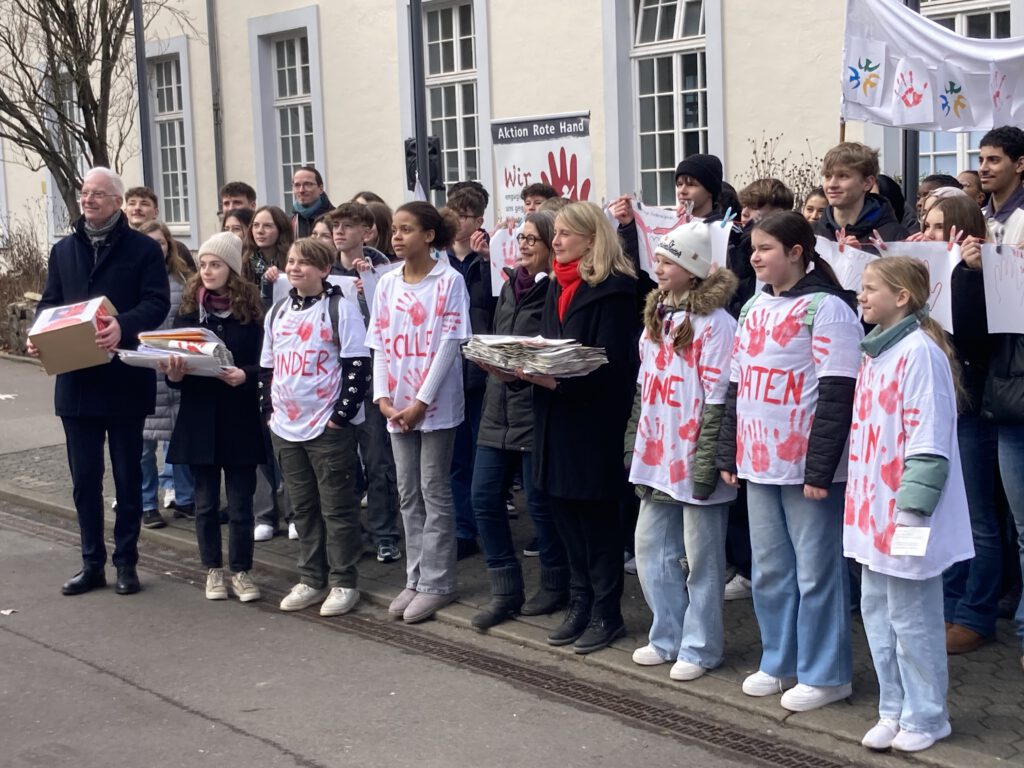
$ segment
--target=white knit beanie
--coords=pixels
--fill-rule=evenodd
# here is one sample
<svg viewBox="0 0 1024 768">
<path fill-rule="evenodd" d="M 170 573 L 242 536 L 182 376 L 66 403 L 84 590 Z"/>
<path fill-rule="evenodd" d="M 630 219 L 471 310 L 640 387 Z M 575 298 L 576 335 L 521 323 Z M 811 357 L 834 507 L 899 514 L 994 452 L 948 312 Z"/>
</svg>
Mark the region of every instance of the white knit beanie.
<svg viewBox="0 0 1024 768">
<path fill-rule="evenodd" d="M 205 254 L 214 255 L 228 265 L 231 270 L 240 276 L 242 272 L 242 244 L 240 239 L 231 232 L 222 232 L 214 235 L 202 244 L 198 252 L 199 259 Z"/>
<path fill-rule="evenodd" d="M 662 237 L 655 250 L 655 254 L 667 258 L 701 279 L 706 279 L 712 267 L 711 240 L 708 225 L 702 222 L 691 221 L 676 228 Z"/>
</svg>

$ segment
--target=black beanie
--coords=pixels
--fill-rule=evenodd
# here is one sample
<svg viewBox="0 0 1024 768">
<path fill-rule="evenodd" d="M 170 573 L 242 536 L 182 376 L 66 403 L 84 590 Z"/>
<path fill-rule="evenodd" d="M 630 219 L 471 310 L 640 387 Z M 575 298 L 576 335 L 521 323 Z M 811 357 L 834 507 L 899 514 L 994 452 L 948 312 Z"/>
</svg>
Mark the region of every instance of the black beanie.
<svg viewBox="0 0 1024 768">
<path fill-rule="evenodd" d="M 721 160 L 714 155 L 704 154 L 694 154 L 679 163 L 676 170 L 676 179 L 683 175 L 692 177 L 702 184 L 711 194 L 714 201 L 717 201 L 721 194 L 723 177 L 723 170 Z"/>
</svg>

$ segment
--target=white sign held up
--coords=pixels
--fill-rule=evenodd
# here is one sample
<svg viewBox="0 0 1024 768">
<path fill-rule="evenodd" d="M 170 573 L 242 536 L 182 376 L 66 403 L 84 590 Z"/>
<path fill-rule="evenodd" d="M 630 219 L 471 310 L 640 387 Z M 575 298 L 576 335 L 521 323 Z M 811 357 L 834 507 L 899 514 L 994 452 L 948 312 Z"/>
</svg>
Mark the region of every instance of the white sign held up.
<svg viewBox="0 0 1024 768">
<path fill-rule="evenodd" d="M 986 244 L 982 248 L 983 275 L 988 329 L 989 333 L 1007 333 L 1024 334 L 1024 249 Z"/>
</svg>

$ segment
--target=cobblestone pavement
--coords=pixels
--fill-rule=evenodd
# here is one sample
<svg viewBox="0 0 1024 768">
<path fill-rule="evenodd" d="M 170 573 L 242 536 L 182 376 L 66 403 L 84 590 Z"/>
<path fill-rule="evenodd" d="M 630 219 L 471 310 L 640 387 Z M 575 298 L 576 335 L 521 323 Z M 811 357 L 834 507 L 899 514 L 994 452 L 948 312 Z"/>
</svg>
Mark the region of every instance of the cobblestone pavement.
<svg viewBox="0 0 1024 768">
<path fill-rule="evenodd" d="M 565 650 L 549 649 L 565 663 L 600 664 L 629 676 L 634 681 L 673 687 L 682 696 L 693 696 L 770 717 L 790 728 L 803 728 L 856 742 L 876 719 L 877 687 L 860 619 L 853 621 L 855 664 L 854 696 L 848 701 L 818 711 L 793 715 L 780 708 L 776 699 L 758 700 L 743 696 L 738 688 L 744 676 L 756 670 L 760 654 L 759 636 L 750 600 L 726 602 L 727 655 L 723 666 L 699 680 L 684 684 L 668 681 L 668 666 L 646 669 L 632 664 L 628 654 L 645 643 L 650 617 L 636 577 L 627 575 L 622 607 L 630 634 L 611 649 L 580 658 Z M 923 764 L 977 768 L 988 765 L 1024 765 L 1024 673 L 1011 622 L 1000 621 L 997 640 L 970 655 L 950 658 L 950 703 L 954 734 L 950 739 L 913 759 Z M 73 515 L 64 445 L 0 454 L 0 494 L 36 507 Z M 459 563 L 459 600 L 439 617 L 465 627 L 475 607 L 487 599 L 488 588 L 483 557 L 479 555 Z M 403 563 L 383 565 L 367 555 L 360 564 L 361 587 L 367 599 L 383 605 L 405 584 Z M 558 617 L 521 618 L 494 629 L 491 634 L 506 641 L 547 648 L 543 638 Z M 269 542 L 257 544 L 255 572 L 264 569 L 292 574 L 296 545 L 281 534 Z M 168 528 L 156 531 L 143 530 L 143 549 L 147 540 L 194 550 L 194 535 L 187 523 L 173 520 Z M 533 534 L 526 514 L 513 521 L 513 531 L 520 548 Z M 523 558 L 528 592 L 537 582 L 537 558 Z M 108 499 L 114 496 L 109 472 L 106 481 Z"/>
</svg>

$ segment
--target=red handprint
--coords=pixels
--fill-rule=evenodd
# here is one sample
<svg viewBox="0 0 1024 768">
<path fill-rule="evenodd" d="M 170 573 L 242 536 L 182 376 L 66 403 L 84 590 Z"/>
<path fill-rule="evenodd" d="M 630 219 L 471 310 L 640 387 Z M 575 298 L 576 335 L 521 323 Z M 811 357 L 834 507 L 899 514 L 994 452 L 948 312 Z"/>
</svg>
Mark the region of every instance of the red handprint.
<svg viewBox="0 0 1024 768">
<path fill-rule="evenodd" d="M 851 484 L 848 488 L 845 496 L 844 515 L 844 525 L 853 525 L 856 518 L 856 507 L 855 492 Z"/>
<path fill-rule="evenodd" d="M 275 384 L 275 388 L 280 398 L 280 403 L 286 414 L 289 421 L 296 421 L 302 413 L 302 409 L 294 399 L 294 393 L 289 385 L 281 385 L 278 390 Z"/>
<path fill-rule="evenodd" d="M 659 418 L 655 418 L 653 429 L 647 417 L 643 417 L 637 434 L 643 442 L 643 449 L 641 453 L 641 461 L 649 466 L 656 466 L 660 464 L 664 456 L 664 439 L 665 429 Z"/>
<path fill-rule="evenodd" d="M 304 321 L 298 326 L 297 333 L 300 338 L 303 342 L 307 342 L 311 337 L 313 329 L 312 323 L 308 321 Z"/>
<path fill-rule="evenodd" d="M 876 498 L 876 485 L 869 482 L 868 476 L 864 476 L 862 483 L 862 489 L 861 498 L 857 521 L 857 525 L 862 533 L 868 533 L 869 526 L 873 526 L 873 521 L 871 518 L 871 506 Z"/>
<path fill-rule="evenodd" d="M 446 312 L 442 320 L 442 333 L 450 333 L 455 331 L 462 323 L 462 319 L 457 312 Z"/>
<path fill-rule="evenodd" d="M 666 370 L 671 362 L 673 354 L 673 341 L 667 337 L 662 341 L 655 359 L 655 366 L 660 371 Z"/>
<path fill-rule="evenodd" d="M 391 319 L 390 314 L 390 310 L 386 301 L 379 301 L 377 305 L 378 309 L 376 320 L 376 329 L 383 335 L 384 331 L 389 328 Z"/>
<path fill-rule="evenodd" d="M 893 380 L 886 384 L 884 375 L 881 379 L 880 383 L 881 387 L 879 397 L 879 402 L 886 414 L 893 415 L 896 411 L 902 395 L 900 388 L 902 382 L 907 360 L 905 355 L 898 360 Z"/>
<path fill-rule="evenodd" d="M 335 397 L 337 394 L 337 386 L 332 386 L 329 382 L 317 387 L 316 391 L 316 395 L 319 400 L 326 400 Z"/>
<path fill-rule="evenodd" d="M 740 420 L 737 421 L 736 438 L 736 462 L 737 466 L 741 465 L 742 463 L 745 450 L 745 434 L 746 426 L 744 422 Z"/>
<path fill-rule="evenodd" d="M 1002 90 L 1006 83 L 1007 77 L 1005 73 L 994 73 L 992 81 L 992 97 L 993 107 L 996 111 L 1001 109 L 1005 100 Z M 995 80 L 997 74 L 1000 80 Z"/>
<path fill-rule="evenodd" d="M 924 97 L 924 92 L 928 87 L 927 81 L 922 85 L 920 91 L 915 87 L 913 70 L 906 73 L 900 72 L 896 80 L 894 91 L 896 95 L 900 98 L 906 107 L 913 108 L 920 105 Z"/>
<path fill-rule="evenodd" d="M 322 326 L 320 329 L 320 339 L 323 341 L 330 341 L 333 337 L 332 329 L 328 326 Z"/>
<path fill-rule="evenodd" d="M 804 432 L 805 428 L 805 418 L 807 422 L 806 429 L 808 433 L 814 418 L 812 413 L 808 419 L 808 412 L 794 407 L 790 415 L 789 422 L 790 434 L 776 446 L 776 453 L 780 459 L 794 464 L 802 461 L 807 456 L 808 438 Z M 780 430 L 774 429 L 774 436 L 776 441 L 780 440 Z"/>
<path fill-rule="evenodd" d="M 690 346 L 686 347 L 682 352 L 682 357 L 686 364 L 692 368 L 697 367 L 701 358 L 704 342 L 703 333 L 701 337 L 694 339 Z"/>
<path fill-rule="evenodd" d="M 887 519 L 887 523 L 883 530 L 878 530 L 873 517 L 870 521 L 870 528 L 874 538 L 874 544 L 877 549 L 884 554 L 889 554 L 891 550 L 891 543 L 897 527 L 895 520 L 895 513 L 896 501 L 894 497 L 888 502 Z"/>
<path fill-rule="evenodd" d="M 751 423 L 749 434 L 751 445 L 751 465 L 753 470 L 758 473 L 762 473 L 768 470 L 771 462 L 769 450 L 767 444 L 768 434 L 767 429 L 761 421 Z"/>
<path fill-rule="evenodd" d="M 799 332 L 803 324 L 803 318 L 810 303 L 809 299 L 804 301 L 797 301 L 789 310 L 781 322 L 772 329 L 772 338 L 778 343 L 780 347 L 785 347 Z"/>
<path fill-rule="evenodd" d="M 698 397 L 694 402 L 691 414 L 691 418 L 679 427 L 678 432 L 680 439 L 687 442 L 694 442 L 698 439 L 701 428 L 700 411 L 701 413 L 701 401 Z"/>
<path fill-rule="evenodd" d="M 577 157 L 574 153 L 567 164 L 566 150 L 563 146 L 559 152 L 559 158 L 557 167 L 554 152 L 548 152 L 549 174 L 541 171 L 541 178 L 543 182 L 553 187 L 562 197 L 566 197 L 573 201 L 589 199 L 590 179 L 583 180 L 582 185 L 577 186 Z"/>
<path fill-rule="evenodd" d="M 685 480 L 688 476 L 688 469 L 687 460 L 680 458 L 670 462 L 669 467 L 669 476 L 670 482 L 674 484 Z M 674 444 L 671 448 L 672 455 L 675 455 L 679 447 Z"/>
<path fill-rule="evenodd" d="M 856 403 L 858 419 L 863 422 L 869 417 L 874 396 L 874 391 L 872 387 L 874 380 L 874 374 L 868 363 L 862 363 L 861 369 L 856 387 Z"/>
<path fill-rule="evenodd" d="M 767 337 L 766 314 L 765 310 L 749 314 L 745 324 L 748 332 L 747 353 L 752 357 L 758 357 L 764 349 Z"/>
<path fill-rule="evenodd" d="M 419 326 L 423 324 L 427 316 L 427 310 L 420 300 L 412 292 L 405 292 L 396 305 L 397 310 L 408 313 L 411 321 L 414 326 Z"/>
<path fill-rule="evenodd" d="M 888 462 L 884 461 L 884 457 L 887 452 L 886 446 L 882 446 L 881 451 L 882 461 L 880 470 L 882 481 L 894 492 L 899 489 L 904 469 L 904 463 L 903 456 L 906 437 L 906 433 L 902 430 L 897 437 L 896 449 L 894 457 Z"/>
<path fill-rule="evenodd" d="M 447 293 L 443 291 L 439 291 L 435 304 L 435 317 L 442 317 L 445 315 L 445 311 L 447 299 Z"/>
<path fill-rule="evenodd" d="M 403 375 L 403 380 L 414 392 L 418 392 L 424 383 L 426 376 L 426 371 L 422 369 L 411 369 Z"/>
<path fill-rule="evenodd" d="M 831 338 L 823 336 L 814 336 L 812 340 L 812 356 L 815 363 L 819 365 L 823 363 L 825 359 L 830 353 L 830 346 L 832 342 Z"/>
</svg>

